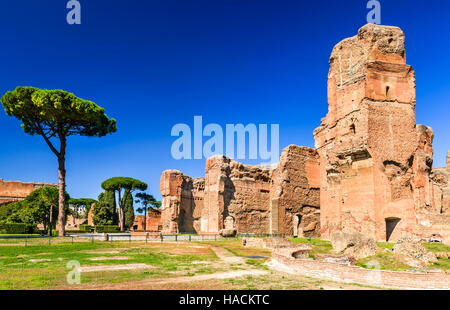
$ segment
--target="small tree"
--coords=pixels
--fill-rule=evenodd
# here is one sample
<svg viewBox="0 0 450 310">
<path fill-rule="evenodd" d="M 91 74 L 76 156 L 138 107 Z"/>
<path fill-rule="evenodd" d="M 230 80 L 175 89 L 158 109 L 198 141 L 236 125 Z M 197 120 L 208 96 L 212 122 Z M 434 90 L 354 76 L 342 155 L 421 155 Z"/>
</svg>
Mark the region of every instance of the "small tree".
<svg viewBox="0 0 450 310">
<path fill-rule="evenodd" d="M 45 229 L 51 229 L 56 222 L 56 218 L 58 214 L 58 189 L 53 187 L 44 187 L 35 190 L 27 196 L 24 200 L 11 204 L 6 207 L 0 208 L 6 210 L 6 217 L 3 217 L 1 213 L 2 218 L 0 220 L 4 223 L 22 223 L 33 226 L 43 223 Z M 66 191 L 65 196 L 66 202 L 71 198 Z M 69 208 L 66 204 L 65 209 Z"/>
<path fill-rule="evenodd" d="M 96 203 L 95 204 L 93 208 L 93 224 L 96 225 L 116 225 L 115 215 L 113 211 L 109 205 L 104 201 L 100 201 Z"/>
<path fill-rule="evenodd" d="M 57 189 L 53 187 L 45 186 L 40 190 L 39 195 L 42 200 L 48 205 L 49 211 L 49 226 L 48 232 L 49 236 L 52 236 L 53 216 L 53 211 L 58 205 L 59 200 L 58 189 Z"/>
<path fill-rule="evenodd" d="M 141 190 L 143 191 L 147 189 L 147 184 L 139 180 L 127 177 L 113 177 L 103 182 L 101 186 L 104 190 L 108 191 L 112 191 L 117 194 L 118 198 L 117 200 L 118 206 L 117 206 L 119 222 L 119 227 L 121 231 L 125 231 L 125 223 L 124 208 L 129 196 L 132 200 L 132 192 L 136 190 Z M 125 195 L 126 191 L 128 191 L 130 195 Z"/>
<path fill-rule="evenodd" d="M 113 225 L 117 225 L 118 223 L 118 216 L 116 208 L 116 202 L 115 195 L 114 191 L 105 191 L 99 195 L 98 200 L 100 202 L 104 205 L 105 208 L 109 208 L 110 219 L 111 220 Z M 95 213 L 95 208 L 94 211 Z"/>
<path fill-rule="evenodd" d="M 135 217 L 133 203 L 133 198 L 131 193 L 127 190 L 123 199 L 126 199 L 124 205 L 125 227 L 130 230 L 133 226 L 134 221 Z"/>
<path fill-rule="evenodd" d="M 18 87 L 13 91 L 8 91 L 0 100 L 7 114 L 15 117 L 21 121 L 24 132 L 31 135 L 41 135 L 51 150 L 56 155 L 58 162 L 58 183 L 59 195 L 58 202 L 59 208 L 58 223 L 60 236 L 64 236 L 65 232 L 65 204 L 66 173 L 65 162 L 66 156 L 67 138 L 72 135 L 76 135 L 92 137 L 101 137 L 116 131 L 116 120 L 108 118 L 105 113 L 104 109 L 92 102 L 78 98 L 74 94 L 61 90 L 49 90 L 30 87 Z M 59 146 L 55 144 L 54 139 L 56 139 Z"/>
<path fill-rule="evenodd" d="M 144 231 L 148 230 L 147 229 L 146 222 L 147 224 L 147 213 L 149 208 L 158 209 L 161 205 L 162 204 L 151 195 L 147 193 L 143 192 L 142 193 L 138 193 L 135 195 L 137 199 L 136 198 L 136 203 L 140 203 L 142 207 L 138 208 L 136 212 L 142 213 L 143 211 L 144 215 Z"/>
</svg>

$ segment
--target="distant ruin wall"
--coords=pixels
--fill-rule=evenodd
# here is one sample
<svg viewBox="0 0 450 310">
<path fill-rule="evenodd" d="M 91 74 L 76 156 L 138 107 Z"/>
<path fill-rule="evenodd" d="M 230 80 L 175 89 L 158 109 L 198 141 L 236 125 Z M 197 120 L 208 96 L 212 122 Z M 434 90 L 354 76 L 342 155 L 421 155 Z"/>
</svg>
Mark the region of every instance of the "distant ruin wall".
<svg viewBox="0 0 450 310">
<path fill-rule="evenodd" d="M 55 187 L 57 185 L 53 184 L 41 183 L 36 182 L 28 183 L 16 181 L 5 181 L 0 178 L 0 204 L 4 204 L 21 200 L 25 198 L 32 192 L 37 189 L 41 188 L 45 186 L 51 186 Z"/>
<path fill-rule="evenodd" d="M 150 209 L 148 209 L 147 212 L 147 216 L 141 215 L 136 215 L 135 218 L 133 225 L 133 230 L 136 231 L 144 231 L 144 230 L 152 232 L 156 232 L 161 230 L 161 212 Z M 146 225 L 144 225 L 145 220 L 146 221 Z"/>
</svg>

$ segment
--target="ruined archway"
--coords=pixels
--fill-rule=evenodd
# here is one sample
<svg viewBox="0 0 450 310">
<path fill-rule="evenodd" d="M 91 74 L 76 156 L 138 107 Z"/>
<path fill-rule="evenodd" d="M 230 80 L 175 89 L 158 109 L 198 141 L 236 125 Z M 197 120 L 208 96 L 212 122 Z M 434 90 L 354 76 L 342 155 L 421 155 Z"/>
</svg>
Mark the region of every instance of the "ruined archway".
<svg viewBox="0 0 450 310">
<path fill-rule="evenodd" d="M 385 219 L 386 223 L 386 240 L 387 242 L 391 240 L 395 236 L 398 229 L 397 226 L 401 219 L 399 218 L 391 217 Z"/>
</svg>

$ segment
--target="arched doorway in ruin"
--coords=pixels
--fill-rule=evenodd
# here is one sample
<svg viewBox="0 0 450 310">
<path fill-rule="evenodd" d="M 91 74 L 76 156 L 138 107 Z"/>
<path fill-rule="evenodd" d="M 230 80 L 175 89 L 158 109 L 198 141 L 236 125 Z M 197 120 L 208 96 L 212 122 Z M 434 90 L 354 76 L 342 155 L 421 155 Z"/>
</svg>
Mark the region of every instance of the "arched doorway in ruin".
<svg viewBox="0 0 450 310">
<path fill-rule="evenodd" d="M 297 214 L 298 215 L 294 215 L 293 222 L 293 236 L 296 237 L 301 237 L 303 236 L 303 232 L 300 227 L 301 221 L 302 216 Z"/>
<path fill-rule="evenodd" d="M 402 219 L 394 217 L 390 217 L 385 219 L 386 225 L 386 242 L 393 240 L 399 237 L 398 235 L 397 237 L 398 231 L 398 229 L 397 229 L 399 221 Z"/>
</svg>

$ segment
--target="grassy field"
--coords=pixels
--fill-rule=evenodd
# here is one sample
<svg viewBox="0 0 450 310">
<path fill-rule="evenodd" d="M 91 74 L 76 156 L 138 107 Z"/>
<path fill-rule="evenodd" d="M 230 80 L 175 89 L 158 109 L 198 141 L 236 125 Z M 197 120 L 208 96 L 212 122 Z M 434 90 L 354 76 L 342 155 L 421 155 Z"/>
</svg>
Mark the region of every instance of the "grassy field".
<svg viewBox="0 0 450 310">
<path fill-rule="evenodd" d="M 183 246 L 177 247 L 167 244 L 155 244 L 149 245 L 124 242 L 110 243 L 94 242 L 96 243 L 78 241 L 74 243 L 64 243 L 49 245 L 15 246 L 0 246 L 0 289 L 36 289 L 56 287 L 62 285 L 66 285 L 66 276 L 69 270 L 65 267 L 69 261 L 78 261 L 81 266 L 102 266 L 105 271 L 82 273 L 81 284 L 94 282 L 98 283 L 122 281 L 139 280 L 148 277 L 155 278 L 170 277 L 182 275 L 194 275 L 200 273 L 221 271 L 220 267 L 212 267 L 204 268 L 204 264 L 191 264 L 196 261 L 213 262 L 219 258 L 208 247 L 196 248 L 191 246 Z M 152 267 L 145 269 L 118 271 L 108 270 L 108 266 L 116 266 L 120 264 L 145 264 Z"/>
<path fill-rule="evenodd" d="M 309 241 L 305 238 L 290 238 L 289 240 L 295 243 L 307 243 L 311 245 L 314 253 L 319 254 L 327 254 L 331 253 L 332 249 L 332 246 L 330 241 L 328 241 L 316 238 L 311 238 L 311 241 Z"/>
<path fill-rule="evenodd" d="M 22 239 L 3 239 L 0 245 L 0 289 L 319 289 L 323 288 L 344 289 L 366 288 L 358 285 L 346 285 L 278 272 L 269 269 L 266 263 L 271 258 L 271 250 L 241 246 L 241 239 L 234 239 L 215 241 L 181 242 L 112 242 L 92 241 L 80 238 L 73 241 L 69 238 L 52 238 L 50 246 L 45 239 L 34 240 L 25 247 Z M 375 256 L 358 261 L 358 265 L 366 268 L 369 261 L 375 259 L 380 263 L 382 269 L 401 270 L 408 270 L 412 268 L 395 261 L 390 250 L 392 244 L 378 244 L 381 250 Z M 296 243 L 310 243 L 315 254 L 332 253 L 331 243 L 320 239 L 295 238 L 290 240 Z M 75 260 L 81 265 L 81 284 L 68 284 L 67 275 L 72 269 L 67 269 L 67 263 Z M 449 251 L 449 247 L 441 244 L 425 244 L 431 251 L 438 252 Z M 430 267 L 449 270 L 450 264 L 449 259 L 441 259 Z"/>
</svg>

